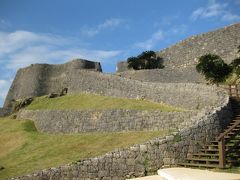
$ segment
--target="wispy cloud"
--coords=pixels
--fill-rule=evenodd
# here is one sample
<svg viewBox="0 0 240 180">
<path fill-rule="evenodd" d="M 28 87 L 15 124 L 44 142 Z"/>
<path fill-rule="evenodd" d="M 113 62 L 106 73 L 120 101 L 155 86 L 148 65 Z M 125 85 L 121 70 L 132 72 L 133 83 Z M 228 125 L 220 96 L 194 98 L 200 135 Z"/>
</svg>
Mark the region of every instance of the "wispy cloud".
<svg viewBox="0 0 240 180">
<path fill-rule="evenodd" d="M 151 35 L 150 38 L 144 41 L 135 43 L 134 46 L 134 47 L 139 48 L 146 50 L 149 50 L 155 47 L 160 41 L 164 41 L 167 38 L 176 35 L 184 34 L 187 30 L 187 25 L 183 24 L 179 25 L 177 25 L 170 27 L 166 30 L 164 30 L 160 28 Z"/>
<path fill-rule="evenodd" d="M 0 84 L 0 106 L 5 98 L 13 77 L 14 72 L 19 68 L 27 66 L 31 64 L 38 63 L 45 63 L 58 64 L 75 58 L 79 58 L 93 60 L 103 62 L 111 64 L 112 63 L 111 59 L 119 55 L 122 52 L 119 50 L 108 50 L 110 51 L 96 49 L 82 48 L 83 47 L 75 42 L 72 38 L 57 36 L 53 34 L 42 34 L 26 31 L 4 32 L 0 32 L 0 77 L 1 75 Z"/>
<path fill-rule="evenodd" d="M 235 21 L 240 20 L 240 15 L 236 14 L 233 14 L 228 8 L 229 4 L 227 3 L 219 3 L 214 0 L 209 0 L 208 5 L 204 7 L 201 7 L 197 9 L 194 11 L 193 12 L 190 18 L 194 21 L 198 19 L 205 19 L 218 18 L 223 21 Z"/>
<path fill-rule="evenodd" d="M 140 48 L 147 50 L 149 50 L 153 48 L 158 42 L 164 38 L 163 31 L 159 29 L 158 31 L 154 32 L 148 40 L 141 42 L 136 43 L 134 46 Z"/>
<path fill-rule="evenodd" d="M 82 34 L 87 36 L 92 37 L 100 33 L 105 30 L 112 29 L 114 29 L 118 27 L 124 23 L 125 21 L 123 19 L 117 18 L 111 18 L 104 21 L 104 22 L 94 27 L 88 27 L 86 26 L 82 28 L 81 32 Z"/>
<path fill-rule="evenodd" d="M 7 69 L 15 69 L 26 66 L 30 64 L 37 63 L 61 63 L 67 60 L 75 58 L 80 58 L 107 62 L 111 58 L 119 55 L 121 51 L 117 50 L 110 51 L 91 49 L 81 48 L 76 43 L 74 47 L 75 42 L 70 40 L 72 38 L 66 38 L 49 34 L 40 34 L 27 31 L 17 31 L 10 33 L 4 32 L 0 32 L 0 63 L 3 62 Z M 69 45 L 69 47 L 65 46 Z"/>
</svg>

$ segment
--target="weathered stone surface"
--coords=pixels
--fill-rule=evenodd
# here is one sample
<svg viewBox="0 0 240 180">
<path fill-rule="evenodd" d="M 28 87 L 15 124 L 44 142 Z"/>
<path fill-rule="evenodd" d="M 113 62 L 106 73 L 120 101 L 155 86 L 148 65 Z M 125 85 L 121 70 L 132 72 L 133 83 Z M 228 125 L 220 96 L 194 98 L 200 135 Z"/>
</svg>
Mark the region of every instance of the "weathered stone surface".
<svg viewBox="0 0 240 180">
<path fill-rule="evenodd" d="M 174 136 L 153 139 L 147 142 L 124 149 L 119 149 L 98 157 L 82 160 L 78 162 L 54 168 L 47 169 L 31 174 L 14 179 L 22 180 L 34 179 L 124 179 L 128 177 L 139 177 L 153 173 L 163 166 L 170 166 L 183 161 L 187 155 L 198 151 L 200 146 L 213 139 L 218 135 L 229 122 L 232 115 L 232 111 L 227 94 L 215 87 L 194 84 L 172 83 L 165 84 L 141 82 L 115 76 L 81 70 L 73 71 L 59 70 L 51 72 L 54 74 L 49 74 L 45 80 L 41 73 L 43 67 L 50 68 L 47 66 L 41 65 L 40 71 L 35 64 L 32 69 L 23 69 L 20 74 L 24 71 L 31 71 L 36 70 L 39 76 L 34 78 L 30 77 L 27 82 L 41 82 L 33 85 L 34 87 L 26 90 L 18 83 L 18 79 L 21 75 L 17 76 L 8 95 L 6 102 L 11 98 L 17 99 L 33 93 L 33 96 L 41 95 L 56 91 L 65 87 L 69 87 L 69 93 L 84 92 L 89 92 L 118 97 L 134 98 L 143 97 L 157 102 L 161 102 L 194 110 L 198 109 L 198 114 L 188 119 L 186 119 L 178 124 L 178 133 L 174 133 Z M 181 67 L 176 66 L 176 69 L 184 70 L 185 66 Z M 176 47 L 176 55 L 181 53 L 177 50 L 182 47 Z M 91 126 L 84 125 L 86 129 Z M 40 86 L 45 88 L 39 90 Z M 238 42 L 238 38 L 233 34 Z"/>
<path fill-rule="evenodd" d="M 61 65 L 37 64 L 30 65 L 29 67 L 19 69 L 7 95 L 4 105 L 5 108 L 11 106 L 11 100 L 13 99 L 17 100 L 18 99 L 23 99 L 27 97 L 34 97 L 49 94 L 53 92 L 61 92 L 64 88 L 68 87 L 68 82 L 70 82 L 68 74 L 75 74 L 75 78 L 81 78 L 81 76 L 78 76 L 76 73 L 81 70 L 95 71 L 102 72 L 101 66 L 99 62 L 94 62 L 80 59 L 76 59 Z"/>
<path fill-rule="evenodd" d="M 84 160 L 64 166 L 44 170 L 25 176 L 20 177 L 15 179 L 23 180 L 32 179 L 30 180 L 45 179 L 100 179 L 123 179 L 131 177 L 139 177 L 156 172 L 160 168 L 163 166 L 170 166 L 183 161 L 189 153 L 197 152 L 199 144 L 203 145 L 208 141 L 212 140 L 226 125 L 230 121 L 232 114 L 231 106 L 227 95 L 221 94 L 217 94 L 222 97 L 221 99 L 221 105 L 199 111 L 198 115 L 187 121 L 188 127 L 182 125 L 182 127 L 177 135 L 181 137 L 177 139 L 171 137 L 159 138 L 154 139 L 142 144 L 133 146 L 122 150 L 117 150 L 95 158 Z M 184 121 L 182 124 L 186 124 Z"/>
<path fill-rule="evenodd" d="M 9 115 L 9 114 L 11 111 L 11 109 L 9 108 L 0 108 L 0 117 L 3 117 Z"/>
<path fill-rule="evenodd" d="M 23 99 L 27 97 L 32 97 L 44 95 L 54 92 L 59 92 L 67 86 L 69 94 L 73 93 L 86 92 L 109 96 L 129 98 L 135 98 L 144 97 L 144 99 L 148 99 L 157 102 L 163 102 L 172 105 L 194 109 L 198 108 L 199 109 L 203 108 L 207 105 L 210 106 L 215 103 L 217 99 L 216 94 L 211 91 L 217 90 L 213 87 L 208 87 L 201 85 L 193 84 L 171 83 L 165 83 L 161 84 L 155 83 L 142 82 L 119 77 L 115 75 L 99 73 L 94 71 L 88 71 L 75 68 L 71 65 L 78 64 L 75 61 L 60 65 L 56 65 L 36 64 L 26 68 L 20 69 L 17 74 L 10 89 L 5 102 L 4 107 L 10 107 L 12 99 Z"/>
<path fill-rule="evenodd" d="M 126 110 L 108 110 L 100 111 L 91 110 L 85 111 L 69 110 L 26 110 L 22 109 L 18 114 L 17 119 L 30 119 L 34 121 L 37 128 L 40 131 L 52 133 L 67 133 L 90 132 L 101 132 L 122 131 L 126 131 L 137 130 L 135 131 L 148 130 L 177 129 L 180 124 L 189 119 L 196 113 L 195 111 L 191 112 L 168 112 L 152 111 Z"/>
<path fill-rule="evenodd" d="M 199 57 L 208 53 L 220 55 L 227 63 L 229 63 L 238 56 L 238 47 L 240 43 L 240 22 L 214 31 L 201 34 L 190 37 L 184 40 L 179 42 L 172 46 L 158 52 L 156 54 L 164 59 L 164 69 L 152 70 L 128 71 L 127 64 L 126 62 L 119 62 L 117 66 L 118 71 L 120 76 L 144 81 L 155 82 L 180 82 L 184 83 L 189 82 L 204 82 L 203 77 L 198 73 L 196 71 L 195 67 Z"/>
</svg>

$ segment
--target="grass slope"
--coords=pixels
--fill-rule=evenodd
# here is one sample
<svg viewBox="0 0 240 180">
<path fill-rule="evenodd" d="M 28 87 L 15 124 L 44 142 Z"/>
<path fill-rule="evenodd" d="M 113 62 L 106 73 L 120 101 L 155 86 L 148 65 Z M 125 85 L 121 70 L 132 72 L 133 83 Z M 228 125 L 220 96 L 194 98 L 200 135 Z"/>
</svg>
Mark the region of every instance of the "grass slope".
<svg viewBox="0 0 240 180">
<path fill-rule="evenodd" d="M 177 111 L 184 111 L 183 109 L 171 106 L 164 104 L 157 103 L 145 100 L 130 99 L 122 98 L 118 98 L 107 96 L 102 96 L 94 94 L 80 93 L 82 94 L 72 94 L 60 97 L 50 99 L 45 96 L 39 97 L 37 98 L 26 108 L 31 110 L 42 109 L 78 109 L 83 110 L 94 109 L 98 110 L 111 109 L 118 109 L 141 110 L 158 110 L 166 112 Z"/>
<path fill-rule="evenodd" d="M 38 170 L 51 167 L 57 166 L 78 160 L 85 158 L 101 155 L 117 148 L 127 147 L 133 144 L 143 143 L 144 142 L 155 137 L 159 137 L 170 133 L 166 131 L 133 132 L 115 133 L 93 133 L 71 134 L 58 134 L 58 135 L 42 133 L 37 132 L 35 127 L 32 121 L 26 120 L 19 121 L 17 120 L 5 118 L 0 118 L 0 166 L 2 166 L 6 169 L 0 171 L 0 179 L 4 179 L 10 177 L 18 176 Z"/>
</svg>

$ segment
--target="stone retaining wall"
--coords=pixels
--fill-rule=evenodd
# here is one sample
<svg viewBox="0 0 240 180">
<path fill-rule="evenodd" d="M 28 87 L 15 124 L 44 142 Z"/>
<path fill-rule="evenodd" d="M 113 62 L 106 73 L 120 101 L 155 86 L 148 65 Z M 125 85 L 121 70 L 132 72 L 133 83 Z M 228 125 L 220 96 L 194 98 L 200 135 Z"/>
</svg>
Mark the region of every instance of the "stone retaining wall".
<svg viewBox="0 0 240 180">
<path fill-rule="evenodd" d="M 199 148 L 207 142 L 214 139 L 230 120 L 232 115 L 231 106 L 228 97 L 225 95 L 221 106 L 207 110 L 203 110 L 190 121 L 182 123 L 183 127 L 177 135 L 173 136 L 167 136 L 163 138 L 158 138 L 139 145 L 135 145 L 126 149 L 116 150 L 99 157 L 83 160 L 63 166 L 47 169 L 28 175 L 12 179 L 25 180 L 50 179 L 54 180 L 63 179 L 117 179 L 119 180 L 134 177 L 138 177 L 150 174 L 156 173 L 157 170 L 163 166 L 175 165 L 177 162 L 181 162 L 186 158 L 189 153 L 197 152 Z"/>
<path fill-rule="evenodd" d="M 51 133 L 67 133 L 90 132 L 103 132 L 126 131 L 134 131 L 151 130 L 174 129 L 178 129 L 178 126 L 185 121 L 189 121 L 194 112 L 170 112 L 150 111 L 128 110 L 112 110 L 96 111 L 90 110 L 86 111 L 68 110 L 70 111 L 64 110 L 23 110 L 18 113 L 18 119 L 30 119 L 34 121 L 35 125 L 39 131 Z"/>
<path fill-rule="evenodd" d="M 2 117 L 7 116 L 10 112 L 12 110 L 5 108 L 0 108 L 0 117 Z"/>
<path fill-rule="evenodd" d="M 20 99 L 44 95 L 54 92 L 59 92 L 64 88 L 68 88 L 69 93 L 89 92 L 109 96 L 129 98 L 137 98 L 142 97 L 157 102 L 163 102 L 170 105 L 191 109 L 202 108 L 216 104 L 217 98 L 214 87 L 207 87 L 203 85 L 190 84 L 162 83 L 164 84 L 146 82 L 142 82 L 109 74 L 104 74 L 99 72 L 83 70 L 72 68 L 72 62 L 68 64 L 58 65 L 54 66 L 39 64 L 19 70 L 7 96 L 4 107 L 10 107 L 12 99 Z"/>
</svg>

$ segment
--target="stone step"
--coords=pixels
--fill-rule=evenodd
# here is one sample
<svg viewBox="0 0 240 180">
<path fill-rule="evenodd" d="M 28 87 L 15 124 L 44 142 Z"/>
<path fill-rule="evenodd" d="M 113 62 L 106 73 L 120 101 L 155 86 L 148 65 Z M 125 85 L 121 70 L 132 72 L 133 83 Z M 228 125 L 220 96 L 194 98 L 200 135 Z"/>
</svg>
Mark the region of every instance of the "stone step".
<svg viewBox="0 0 240 180">
<path fill-rule="evenodd" d="M 219 150 L 217 149 L 200 149 L 201 152 L 206 152 L 204 153 L 209 152 L 217 152 L 217 154 Z"/>
<path fill-rule="evenodd" d="M 188 163 L 180 163 L 177 165 L 188 167 L 202 167 L 213 168 L 217 168 L 220 166 L 213 164 L 215 165 L 211 164 L 202 164 Z"/>
<path fill-rule="evenodd" d="M 218 154 L 211 154 L 203 153 L 199 153 L 197 154 L 192 154 L 192 156 L 203 157 L 207 157 L 205 156 L 210 157 L 214 157 L 212 156 L 217 157 L 220 155 Z"/>
<path fill-rule="evenodd" d="M 188 161 L 197 161 L 210 162 L 219 162 L 219 159 L 208 159 L 204 158 L 206 159 L 200 158 L 187 158 Z"/>
</svg>

